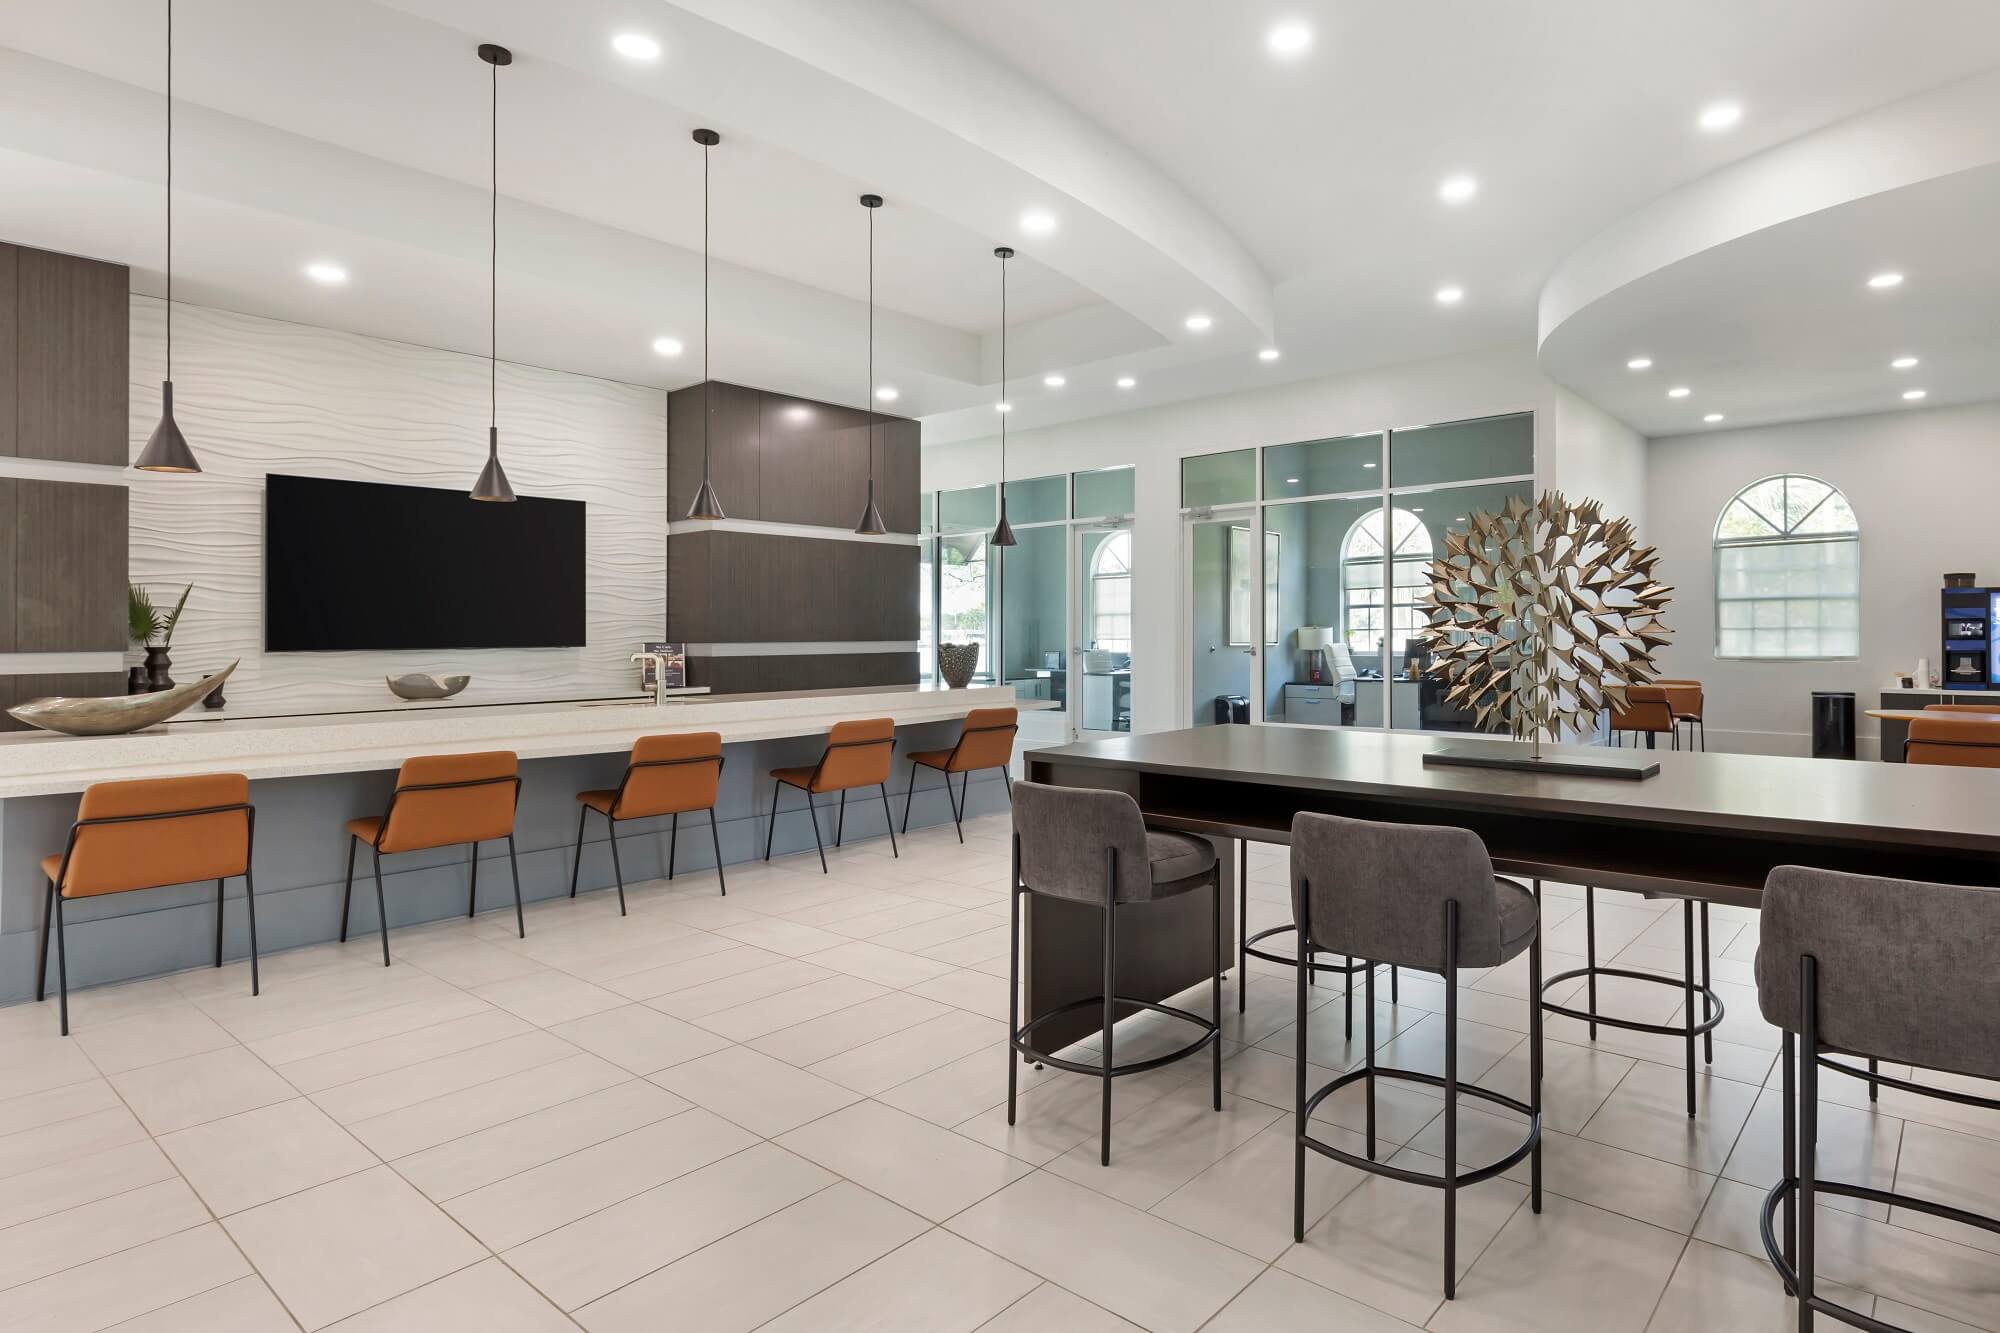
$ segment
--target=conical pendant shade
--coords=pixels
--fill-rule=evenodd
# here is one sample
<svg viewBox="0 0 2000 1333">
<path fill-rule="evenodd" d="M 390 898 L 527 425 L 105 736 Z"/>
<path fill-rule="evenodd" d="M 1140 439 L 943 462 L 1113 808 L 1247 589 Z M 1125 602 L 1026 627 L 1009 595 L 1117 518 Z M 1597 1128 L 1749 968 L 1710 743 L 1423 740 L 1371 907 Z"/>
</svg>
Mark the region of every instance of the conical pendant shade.
<svg viewBox="0 0 2000 1333">
<path fill-rule="evenodd" d="M 711 481 L 705 478 L 699 488 L 693 504 L 686 515 L 687 519 L 724 520 L 726 516 Z"/>
<path fill-rule="evenodd" d="M 854 531 L 857 535 L 884 535 L 888 531 L 876 502 L 875 495 L 875 484 L 872 477 L 868 485 L 867 501 L 863 517 Z"/>
<path fill-rule="evenodd" d="M 1013 547 L 1019 544 L 1007 517 L 1004 500 L 1001 505 L 999 521 L 988 541 L 990 545 L 998 547 Z"/>
<path fill-rule="evenodd" d="M 154 472 L 182 474 L 202 472 L 201 467 L 191 450 L 175 420 L 173 410 L 173 384 L 170 380 L 162 383 L 163 410 L 161 418 L 135 465 L 136 469 Z"/>
<path fill-rule="evenodd" d="M 512 502 L 516 497 L 498 457 L 497 448 L 497 428 L 489 428 L 489 458 L 469 496 L 475 501 Z"/>
</svg>

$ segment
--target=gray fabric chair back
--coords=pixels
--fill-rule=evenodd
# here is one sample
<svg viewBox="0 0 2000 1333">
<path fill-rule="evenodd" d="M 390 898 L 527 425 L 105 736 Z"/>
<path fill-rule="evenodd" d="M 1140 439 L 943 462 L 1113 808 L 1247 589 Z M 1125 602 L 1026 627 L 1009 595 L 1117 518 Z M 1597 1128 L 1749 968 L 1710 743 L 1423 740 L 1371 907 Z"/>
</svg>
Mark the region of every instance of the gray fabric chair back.
<svg viewBox="0 0 2000 1333">
<path fill-rule="evenodd" d="M 1292 824 L 1291 865 L 1295 921 L 1302 882 L 1310 888 L 1310 933 L 1319 950 L 1436 972 L 1445 968 L 1445 903 L 1459 902 L 1459 965 L 1492 966 L 1502 961 L 1503 939 L 1492 865 L 1481 839 L 1470 831 L 1451 827 L 1378 823 L 1316 813 L 1298 813 Z"/>
<path fill-rule="evenodd" d="M 1105 896 L 1106 847 L 1117 850 L 1118 901 L 1144 901 L 1152 896 L 1151 870 L 1144 821 L 1135 799 L 1122 792 L 1072 788 L 1018 781 L 1013 786 L 1013 827 L 1020 840 L 1021 882 L 1033 892 L 1102 904 Z"/>
<path fill-rule="evenodd" d="M 1817 1031 L 1822 1045 L 1926 1068 L 1985 1078 L 2000 1077 L 2000 890 L 1874 877 L 1784 865 L 1770 872 L 1763 895 L 1757 970 L 1759 1006 L 1767 1022 L 1794 1033 L 1800 1032 L 1800 957 L 1810 955 L 1817 959 Z"/>
</svg>

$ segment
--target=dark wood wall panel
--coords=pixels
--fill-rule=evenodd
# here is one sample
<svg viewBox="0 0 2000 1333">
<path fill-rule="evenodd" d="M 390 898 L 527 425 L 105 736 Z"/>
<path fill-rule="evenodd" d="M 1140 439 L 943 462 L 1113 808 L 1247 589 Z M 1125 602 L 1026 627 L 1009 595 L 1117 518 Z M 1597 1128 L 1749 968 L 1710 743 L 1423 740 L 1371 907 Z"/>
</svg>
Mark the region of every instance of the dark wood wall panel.
<svg viewBox="0 0 2000 1333">
<path fill-rule="evenodd" d="M 667 543 L 667 612 L 665 635 L 669 642 L 717 642 L 711 623 L 710 572 L 712 550 L 717 538 L 727 534 L 703 531 L 671 535 Z"/>
<path fill-rule="evenodd" d="M 720 531 L 677 535 L 669 540 L 668 638 L 691 643 L 825 642 L 915 640 L 920 632 L 916 600 L 919 552 L 913 545 L 853 542 L 769 534 Z"/>
<path fill-rule="evenodd" d="M 916 684 L 918 677 L 918 653 L 912 652 L 710 658 L 687 658 L 689 684 L 706 685 L 719 694 Z"/>
<path fill-rule="evenodd" d="M 0 652 L 17 652 L 16 614 L 17 566 L 16 552 L 21 539 L 18 518 L 18 480 L 11 478 L 0 478 L 0 515 L 15 520 L 12 532 L 0 533 Z"/>
<path fill-rule="evenodd" d="M 15 652 L 123 651 L 126 647 L 125 593 L 127 577 L 129 491 L 123 486 L 23 479 L 15 481 L 14 591 Z"/>
<path fill-rule="evenodd" d="M 893 532 L 912 533 L 920 531 L 920 425 L 915 421 L 898 418 L 884 421 L 877 446 L 877 499 L 887 527 Z"/>
<path fill-rule="evenodd" d="M 733 518 L 754 519 L 762 517 L 759 491 L 758 448 L 761 391 L 713 381 L 669 394 L 668 520 L 679 521 L 693 504 L 702 473 L 703 390 L 710 391 L 709 443 L 711 475 L 726 514 Z"/>
<path fill-rule="evenodd" d="M 873 543 L 841 543 L 838 580 L 845 598 L 843 613 L 852 630 L 840 637 L 858 640 L 917 640 L 921 629 L 918 603 L 919 551 L 916 546 Z"/>
<path fill-rule="evenodd" d="M 18 247 L 0 243 L 0 458 L 17 456 L 18 372 L 18 325 L 17 298 Z"/>
<path fill-rule="evenodd" d="M 77 674 L 0 676 L 0 731 L 30 730 L 27 726 L 6 715 L 5 710 L 35 698 L 56 695 L 78 697 L 123 695 L 126 687 L 125 677 L 118 672 Z"/>
<path fill-rule="evenodd" d="M 120 466 L 128 461 L 129 275 L 125 266 L 19 247 L 15 250 L 16 399 L 14 452 L 17 456 Z"/>
</svg>

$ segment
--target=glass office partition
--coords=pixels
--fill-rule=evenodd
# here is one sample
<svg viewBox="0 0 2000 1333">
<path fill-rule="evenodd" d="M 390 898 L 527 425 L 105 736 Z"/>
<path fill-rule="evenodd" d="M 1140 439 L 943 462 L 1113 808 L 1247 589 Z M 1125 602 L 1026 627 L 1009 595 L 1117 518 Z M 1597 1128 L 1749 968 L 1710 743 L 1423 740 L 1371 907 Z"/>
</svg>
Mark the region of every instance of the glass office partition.
<svg viewBox="0 0 2000 1333">
<path fill-rule="evenodd" d="M 1532 476 L 1534 469 L 1534 420 L 1531 412 L 1458 422 L 1398 429 L 1390 433 L 1390 485 L 1398 489 L 1464 481 Z"/>
<path fill-rule="evenodd" d="M 1135 469 L 1126 465 L 1072 473 L 1073 507 L 1071 518 L 1084 519 L 1129 516 L 1135 512 Z"/>
<path fill-rule="evenodd" d="M 1264 497 L 1270 500 L 1381 490 L 1384 435 L 1377 432 L 1357 435 L 1277 445 L 1263 450 Z"/>
<path fill-rule="evenodd" d="M 939 492 L 938 530 L 945 533 L 970 531 L 989 532 L 997 522 L 997 487 L 992 485 Z"/>
<path fill-rule="evenodd" d="M 1277 554 L 1279 534 L 1264 534 L 1264 561 L 1257 560 L 1257 517 L 1254 508 L 1229 516 L 1186 518 L 1183 548 L 1188 554 L 1186 600 L 1190 658 L 1193 664 L 1189 720 L 1194 726 L 1251 721 L 1250 697 L 1260 624 L 1272 619 L 1269 605 L 1258 607 L 1260 592 L 1274 598 L 1279 590 Z"/>
<path fill-rule="evenodd" d="M 1001 553 L 1001 681 L 1013 685 L 1019 698 L 1052 701 L 1059 709 L 1066 706 L 1067 571 L 1068 525 L 1058 522 L 1037 526 L 1023 526 L 1016 529 L 1018 545 Z M 1016 483 L 1009 483 L 1009 508 L 1013 511 Z"/>
<path fill-rule="evenodd" d="M 1352 534 L 1372 520 L 1379 526 L 1382 503 L 1379 495 L 1267 505 L 1263 510 L 1267 539 L 1273 543 L 1277 569 L 1275 596 L 1266 595 L 1273 614 L 1267 626 L 1263 681 L 1266 720 L 1322 725 L 1359 725 L 1364 714 L 1380 727 L 1382 712 L 1379 651 L 1352 652 L 1344 626 L 1358 622 L 1349 614 L 1357 600 L 1372 604 L 1380 588 L 1362 569 L 1362 587 L 1350 586 L 1351 569 L 1344 558 Z"/>
<path fill-rule="evenodd" d="M 936 540 L 928 537 L 920 543 L 919 580 L 919 681 L 930 682 L 935 678 L 936 646 L 936 628 L 934 618 L 936 602 Z"/>
<path fill-rule="evenodd" d="M 1132 729 L 1133 611 L 1131 580 L 1133 549 L 1130 529 L 1083 526 L 1075 529 L 1079 642 L 1071 662 L 1070 684 L 1079 732 L 1128 732 Z"/>
<path fill-rule="evenodd" d="M 1460 731 L 1477 730 L 1474 710 L 1446 703 L 1444 684 L 1425 672 L 1429 656 L 1408 636 L 1426 620 L 1420 597 L 1429 580 L 1420 567 L 1407 609 L 1399 605 L 1388 642 L 1392 700 L 1391 723 L 1396 728 Z M 1511 497 L 1532 503 L 1535 494 L 1532 480 L 1447 487 L 1393 495 L 1393 526 L 1405 532 L 1405 548 L 1443 555 L 1449 533 L 1467 531 L 1475 513 L 1500 513 Z M 1505 724 L 1495 721 L 1483 730 L 1505 730 Z"/>
<path fill-rule="evenodd" d="M 986 532 L 945 535 L 938 539 L 939 619 L 939 642 L 945 644 L 977 643 L 981 647 L 973 679 L 990 681 L 993 677 L 992 648 L 989 631 L 988 608 L 989 591 Z"/>
<path fill-rule="evenodd" d="M 1181 461 L 1181 507 L 1200 508 L 1255 501 L 1256 497 L 1256 451 L 1252 448 L 1213 454 L 1185 457 Z"/>
<path fill-rule="evenodd" d="M 1013 480 L 1007 482 L 1006 493 L 1010 523 L 1017 527 L 1023 524 L 1062 520 L 1067 517 L 1067 478 L 1059 475 Z"/>
</svg>

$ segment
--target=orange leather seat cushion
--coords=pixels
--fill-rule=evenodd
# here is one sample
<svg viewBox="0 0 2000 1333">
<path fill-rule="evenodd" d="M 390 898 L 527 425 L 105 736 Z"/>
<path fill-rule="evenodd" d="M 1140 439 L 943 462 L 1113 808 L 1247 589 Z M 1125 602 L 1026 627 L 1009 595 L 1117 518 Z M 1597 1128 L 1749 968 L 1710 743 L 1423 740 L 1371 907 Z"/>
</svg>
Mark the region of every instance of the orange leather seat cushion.
<svg viewBox="0 0 2000 1333">
<path fill-rule="evenodd" d="M 345 829 L 356 838 L 372 844 L 383 822 L 383 816 L 367 816 L 350 819 L 344 825 Z"/>
<path fill-rule="evenodd" d="M 796 787 L 809 788 L 816 769 L 809 766 L 784 768 L 771 770 L 771 775 L 774 779 Z"/>
<path fill-rule="evenodd" d="M 954 750 L 935 750 L 912 753 L 909 757 L 913 764 L 939 769 L 946 769 L 953 755 Z"/>
<path fill-rule="evenodd" d="M 94 784 L 83 794 L 78 813 L 79 824 L 61 891 L 68 899 L 243 875 L 248 867 L 250 816 L 248 810 L 218 810 L 205 814 L 181 813 L 248 804 L 248 779 L 241 774 L 215 774 L 184 778 L 129 780 Z M 163 817 L 93 825 L 86 821 L 155 814 Z M 59 855 L 42 862 L 50 876 L 62 868 Z"/>
</svg>

